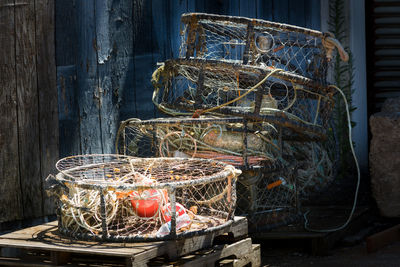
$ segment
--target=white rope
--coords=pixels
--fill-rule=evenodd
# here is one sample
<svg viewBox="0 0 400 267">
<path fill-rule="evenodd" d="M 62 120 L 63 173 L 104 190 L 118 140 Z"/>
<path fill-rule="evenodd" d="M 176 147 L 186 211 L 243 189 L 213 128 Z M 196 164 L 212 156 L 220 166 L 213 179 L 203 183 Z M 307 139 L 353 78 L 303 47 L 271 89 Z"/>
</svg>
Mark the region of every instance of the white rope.
<svg viewBox="0 0 400 267">
<path fill-rule="evenodd" d="M 348 123 L 349 135 L 349 142 L 352 154 L 354 158 L 357 171 L 357 183 L 354 197 L 352 209 L 350 213 L 346 222 L 342 225 L 338 227 L 330 229 L 313 229 L 309 227 L 308 226 L 307 214 L 310 212 L 308 210 L 304 215 L 304 226 L 306 230 L 314 232 L 334 232 L 343 229 L 348 225 L 352 218 L 357 204 L 358 192 L 359 192 L 360 180 L 361 179 L 360 170 L 357 158 L 354 149 L 352 139 L 352 132 L 351 119 L 348 105 L 345 94 L 344 95 L 343 91 L 336 86 L 332 85 L 329 86 L 333 88 L 334 88 L 340 93 L 343 98 L 345 104 Z"/>
</svg>

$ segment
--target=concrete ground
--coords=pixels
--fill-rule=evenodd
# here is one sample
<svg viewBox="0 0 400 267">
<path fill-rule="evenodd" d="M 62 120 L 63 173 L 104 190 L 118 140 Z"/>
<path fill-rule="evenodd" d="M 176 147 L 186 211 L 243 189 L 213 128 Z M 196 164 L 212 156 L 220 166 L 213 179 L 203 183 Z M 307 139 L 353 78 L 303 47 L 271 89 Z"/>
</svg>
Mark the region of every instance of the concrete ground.
<svg viewBox="0 0 400 267">
<path fill-rule="evenodd" d="M 334 267 L 342 266 L 367 267 L 378 267 L 382 266 L 387 267 L 400 267 L 400 240 L 387 246 L 374 253 L 368 254 L 366 250 L 365 241 L 357 245 L 348 247 L 340 247 L 332 250 L 329 256 L 312 256 L 304 252 L 300 249 L 291 248 L 287 249 L 262 249 L 262 266 L 273 267 L 300 266 L 299 267 L 311 266 Z"/>
<path fill-rule="evenodd" d="M 395 225 L 398 225 L 398 220 L 394 221 L 387 221 L 378 219 L 359 230 L 359 232 L 347 236 L 337 243 L 335 247 L 328 251 L 326 256 L 314 256 L 310 254 L 310 248 L 311 244 L 310 240 L 280 240 L 276 241 L 268 240 L 261 241 L 253 240 L 253 243 L 261 243 L 262 266 L 273 267 L 282 267 L 297 266 L 301 267 L 310 266 L 335 267 L 341 266 L 362 267 L 400 267 L 400 240 L 395 241 L 387 245 L 380 248 L 375 253 L 367 253 L 366 242 L 366 238 L 376 233 L 382 233 L 383 230 L 390 229 Z"/>
</svg>

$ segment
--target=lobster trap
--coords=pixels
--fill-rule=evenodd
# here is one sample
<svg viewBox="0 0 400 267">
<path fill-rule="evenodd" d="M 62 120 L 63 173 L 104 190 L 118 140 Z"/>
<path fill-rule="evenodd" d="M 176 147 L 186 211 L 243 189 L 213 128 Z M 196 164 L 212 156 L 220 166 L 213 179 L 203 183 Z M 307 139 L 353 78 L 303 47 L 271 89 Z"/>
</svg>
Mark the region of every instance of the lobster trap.
<svg viewBox="0 0 400 267">
<path fill-rule="evenodd" d="M 116 148 L 118 153 L 138 157 L 174 157 L 214 159 L 234 166 L 241 169 L 261 169 L 274 170 L 280 166 L 279 160 L 281 152 L 280 135 L 278 129 L 271 124 L 264 122 L 247 122 L 244 118 L 236 117 L 219 118 L 215 117 L 203 117 L 195 119 L 188 117 L 176 117 L 174 118 L 162 118 L 142 121 L 138 119 L 132 119 L 122 122 L 117 135 Z"/>
<path fill-rule="evenodd" d="M 333 89 L 315 81 L 292 73 L 276 69 L 236 64 L 230 62 L 226 62 L 198 59 L 175 59 L 168 60 L 154 72 L 152 81 L 155 88 L 153 96 L 153 103 L 162 111 L 170 115 L 189 115 L 211 114 L 235 116 L 239 116 L 254 120 L 266 121 L 293 131 L 293 135 L 301 135 L 308 139 L 325 139 L 325 128 L 329 121 L 334 103 L 333 97 L 334 93 Z"/>
<path fill-rule="evenodd" d="M 56 165 L 59 172 L 55 177 L 50 175 L 47 181 L 49 187 L 48 192 L 56 196 L 58 210 L 59 228 L 61 233 L 80 239 L 94 239 L 112 241 L 143 241 L 175 239 L 208 233 L 230 225 L 233 219 L 236 200 L 236 179 L 241 172 L 230 165 L 206 159 L 146 158 L 136 158 L 120 155 L 83 155 L 68 157 L 60 160 Z"/>
<path fill-rule="evenodd" d="M 335 46 L 344 61 L 348 60 L 348 56 L 338 41 L 329 33 L 324 33 L 314 30 L 291 25 L 250 18 L 197 13 L 182 14 L 181 42 L 180 53 L 180 58 L 198 58 L 232 62 L 257 66 L 277 68 L 325 83 L 328 69 L 328 63 L 332 57 Z"/>
</svg>

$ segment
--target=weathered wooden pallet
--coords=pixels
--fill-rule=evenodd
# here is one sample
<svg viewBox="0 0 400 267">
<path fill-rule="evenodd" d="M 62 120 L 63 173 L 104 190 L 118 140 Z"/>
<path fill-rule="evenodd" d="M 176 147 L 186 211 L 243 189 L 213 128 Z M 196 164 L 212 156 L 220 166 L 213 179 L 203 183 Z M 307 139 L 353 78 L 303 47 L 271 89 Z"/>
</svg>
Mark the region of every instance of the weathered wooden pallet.
<svg viewBox="0 0 400 267">
<path fill-rule="evenodd" d="M 62 236 L 58 234 L 57 225 L 56 221 L 4 234 L 0 236 L 0 246 L 1 250 L 0 265 L 17 266 L 50 266 L 67 264 L 73 261 L 77 262 L 87 260 L 106 262 L 116 262 L 111 265 L 113 266 L 118 262 L 124 266 L 146 266 L 148 261 L 160 256 L 164 256 L 172 260 L 176 259 L 196 251 L 210 247 L 219 240 L 228 240 L 233 241 L 241 239 L 247 236 L 247 220 L 243 217 L 235 217 L 234 222 L 225 228 L 205 235 L 195 236 L 189 238 L 178 240 L 151 242 L 129 243 L 106 243 L 91 241 L 81 241 Z M 13 251 L 18 254 L 8 257 L 10 248 L 19 249 Z M 38 263 L 30 264 L 34 257 L 40 260 Z"/>
<path fill-rule="evenodd" d="M 152 266 L 166 266 L 170 267 L 179 266 L 183 267 L 196 266 L 233 266 L 237 267 L 246 266 L 260 266 L 261 262 L 260 245 L 256 244 L 252 244 L 252 239 L 247 238 L 231 244 L 219 245 L 214 246 L 211 248 L 198 251 L 182 257 L 175 261 L 166 261 L 164 257 L 159 257 L 150 261 L 147 265 Z"/>
<path fill-rule="evenodd" d="M 368 207 L 358 207 L 355 211 L 351 221 L 344 229 L 332 232 L 317 232 L 309 231 L 304 228 L 304 221 L 277 228 L 267 232 L 263 232 L 251 233 L 250 236 L 258 240 L 288 240 L 286 241 L 302 240 L 303 244 L 309 242 L 310 253 L 314 255 L 324 255 L 328 254 L 330 249 L 340 240 L 347 235 L 351 234 L 360 229 L 361 225 L 366 223 L 367 219 L 370 215 L 370 211 Z M 333 206 L 328 207 L 308 207 L 304 210 L 311 210 L 308 219 L 310 223 L 309 227 L 313 229 L 331 229 L 342 225 L 346 221 L 350 211 L 350 207 Z"/>
</svg>

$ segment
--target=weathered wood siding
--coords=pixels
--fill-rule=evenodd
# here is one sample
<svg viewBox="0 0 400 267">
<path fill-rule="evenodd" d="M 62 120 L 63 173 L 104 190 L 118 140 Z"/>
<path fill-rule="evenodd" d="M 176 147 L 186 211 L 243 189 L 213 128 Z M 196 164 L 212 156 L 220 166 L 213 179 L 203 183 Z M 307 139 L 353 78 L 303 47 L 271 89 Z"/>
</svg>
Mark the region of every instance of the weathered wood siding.
<svg viewBox="0 0 400 267">
<path fill-rule="evenodd" d="M 1 125 L 0 136 L 0 222 L 37 217 L 54 213 L 53 208 L 44 191 L 44 179 L 52 171 L 59 155 L 58 115 L 54 39 L 54 0 L 32 0 L 28 1 L 8 0 L 0 2 L 0 121 Z"/>
<path fill-rule="evenodd" d="M 96 0 L 74 1 L 56 0 L 57 70 L 57 82 L 59 94 L 61 156 L 90 153 L 114 153 L 115 134 L 120 121 L 132 117 L 147 119 L 161 116 L 154 107 L 151 100 L 153 90 L 150 80 L 157 63 L 169 58 L 178 56 L 179 48 L 180 15 L 186 12 L 203 12 L 254 17 L 319 29 L 320 25 L 320 0 L 273 0 L 269 1 L 255 0 L 212 0 L 206 1 L 194 0 Z"/>
</svg>

